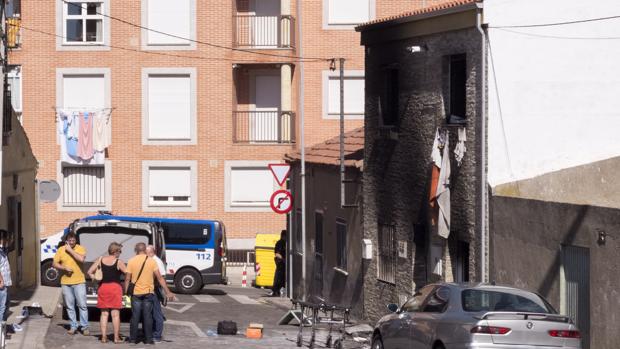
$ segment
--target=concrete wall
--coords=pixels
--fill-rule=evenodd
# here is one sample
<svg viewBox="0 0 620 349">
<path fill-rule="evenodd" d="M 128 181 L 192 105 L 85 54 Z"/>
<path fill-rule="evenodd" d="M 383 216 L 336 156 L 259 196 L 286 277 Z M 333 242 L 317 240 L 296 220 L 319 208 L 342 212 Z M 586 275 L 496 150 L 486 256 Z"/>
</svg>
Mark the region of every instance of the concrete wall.
<svg viewBox="0 0 620 349">
<path fill-rule="evenodd" d="M 386 312 L 385 305 L 391 302 L 398 303 L 430 280 L 426 266 L 429 229 L 427 222 L 431 164 L 431 151 L 436 129 L 445 124 L 448 87 L 447 60 L 449 55 L 466 53 L 467 57 L 467 101 L 466 112 L 468 123 L 466 128 L 467 138 L 466 146 L 468 150 L 460 168 L 452 160 L 451 193 L 452 231 L 448 243 L 450 248 L 446 253 L 443 279 L 452 280 L 456 272 L 450 262 L 454 256 L 453 248 L 459 239 L 470 243 L 470 279 L 476 279 L 476 267 L 474 262 L 478 253 L 475 239 L 477 207 L 475 199 L 479 193 L 478 158 L 480 142 L 477 136 L 480 109 L 480 34 L 473 28 L 383 43 L 367 44 L 366 69 L 366 114 L 365 123 L 366 135 L 364 179 L 364 237 L 372 240 L 375 257 L 369 264 L 365 277 L 365 311 L 373 321 Z M 396 240 L 407 242 L 407 258 L 398 258 L 396 281 L 394 285 L 377 280 L 377 264 L 378 228 L 380 223 L 391 224 L 396 227 Z M 387 67 L 397 67 L 399 71 L 399 106 L 400 124 L 396 139 L 389 139 L 379 127 L 379 114 L 378 105 L 384 89 L 384 72 Z M 413 45 L 427 45 L 429 51 L 412 54 L 405 49 Z M 451 153 L 456 141 L 456 128 L 449 128 Z M 382 32 L 378 31 L 367 37 L 380 38 Z M 398 26 L 390 31 L 399 31 Z M 362 42 L 367 33 L 362 33 Z"/>
<path fill-rule="evenodd" d="M 590 295 L 589 299 L 590 315 L 589 341 L 583 348 L 620 348 L 620 340 L 616 334 L 616 330 L 620 325 L 620 320 L 617 315 L 620 308 L 620 280 L 618 276 L 620 272 L 620 256 L 617 252 L 620 248 L 620 210 L 584 205 L 574 205 L 498 196 L 491 198 L 491 280 L 495 280 L 498 284 L 507 284 L 538 292 L 549 300 L 556 309 L 561 310 L 563 297 L 560 290 L 561 257 L 560 250 L 562 245 L 578 246 L 588 248 L 590 257 Z M 605 244 L 597 244 L 598 231 L 604 231 L 607 235 Z"/>
<path fill-rule="evenodd" d="M 357 208 L 340 208 L 340 176 L 338 167 L 306 163 L 306 245 L 307 253 L 306 258 L 307 276 L 305 284 L 301 282 L 301 271 L 303 259 L 300 253 L 302 248 L 293 237 L 292 246 L 296 251 L 294 255 L 294 298 L 304 298 L 309 299 L 313 296 L 323 297 L 328 302 L 353 307 L 353 315 L 357 317 L 363 317 L 363 275 L 367 266 L 367 261 L 362 260 L 362 231 L 361 172 L 354 168 L 347 168 L 347 179 L 352 179 L 357 182 L 347 184 L 346 191 L 347 204 L 358 204 Z M 323 276 L 323 284 L 318 283 L 315 279 L 316 266 L 314 262 L 316 238 L 315 215 L 316 211 L 323 212 L 323 268 L 320 272 Z M 336 219 L 344 219 L 347 223 L 347 244 L 345 253 L 347 254 L 347 270 L 337 270 L 337 248 Z M 294 213 L 301 207 L 300 176 L 300 170 L 299 163 L 295 163 L 291 173 L 293 180 Z M 297 224 L 301 224 L 298 215 L 293 214 L 293 235 L 295 237 Z"/>
<path fill-rule="evenodd" d="M 619 156 L 620 146 L 617 140 L 617 131 L 620 127 L 620 99 L 616 98 L 620 86 L 620 69 L 616 57 L 620 56 L 620 47 L 611 40 L 573 39 L 567 38 L 599 38 L 620 36 L 620 18 L 567 25 L 527 28 L 494 28 L 511 25 L 540 24 L 606 17 L 620 12 L 620 3 L 616 0 L 603 0 L 586 2 L 579 0 L 484 0 L 484 17 L 489 26 L 490 50 L 489 60 L 495 67 L 489 67 L 489 182 L 491 186 L 537 176 L 549 172 Z"/>
<path fill-rule="evenodd" d="M 3 147 L 2 170 L 2 190 L 0 212 L 0 228 L 12 230 L 8 225 L 8 198 L 13 197 L 20 201 L 22 215 L 21 220 L 23 244 L 22 255 L 19 262 L 16 249 L 9 253 L 9 261 L 11 266 L 13 286 L 23 288 L 36 286 L 40 269 L 39 265 L 40 241 L 36 225 L 38 212 L 37 194 L 35 180 L 36 180 L 37 162 L 32 153 L 28 139 L 17 118 L 13 115 L 12 125 L 13 131 L 9 139 L 9 145 Z M 18 177 L 14 182 L 14 175 Z"/>
</svg>

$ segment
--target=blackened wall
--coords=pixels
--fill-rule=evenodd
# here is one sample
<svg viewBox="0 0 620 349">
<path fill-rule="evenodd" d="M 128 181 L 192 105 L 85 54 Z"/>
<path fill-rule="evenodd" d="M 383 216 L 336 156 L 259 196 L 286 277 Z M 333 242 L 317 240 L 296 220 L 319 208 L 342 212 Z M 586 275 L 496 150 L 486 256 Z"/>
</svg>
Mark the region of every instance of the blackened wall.
<svg viewBox="0 0 620 349">
<path fill-rule="evenodd" d="M 353 315 L 358 318 L 363 317 L 363 275 L 367 262 L 362 261 L 362 211 L 361 200 L 362 174 L 357 168 L 347 167 L 346 178 L 354 182 L 346 184 L 346 203 L 359 206 L 344 208 L 340 208 L 340 178 L 339 167 L 307 163 L 306 168 L 306 281 L 302 282 L 302 264 L 304 260 L 301 254 L 301 215 L 296 213 L 301 207 L 301 191 L 300 166 L 298 162 L 292 164 L 292 193 L 294 197 L 293 224 L 294 234 L 293 245 L 294 251 L 294 298 L 312 300 L 314 295 L 320 297 L 328 302 L 353 308 Z M 344 220 L 347 224 L 346 254 L 347 262 L 346 268 L 337 268 L 337 254 L 336 219 Z M 323 213 L 323 268 L 315 264 L 316 229 L 315 220 L 315 212 Z M 322 277 L 322 281 L 316 277 L 318 272 Z"/>
<path fill-rule="evenodd" d="M 481 68 L 481 40 L 479 32 L 475 28 L 471 28 L 366 46 L 366 89 L 364 195 L 364 237 L 372 240 L 376 257 L 369 264 L 365 277 L 365 309 L 370 319 L 375 320 L 386 313 L 385 304 L 399 302 L 429 281 L 426 264 L 428 236 L 427 212 L 431 165 L 431 151 L 436 129 L 445 125 L 449 86 L 448 59 L 449 55 L 466 54 L 467 76 L 466 84 L 467 152 L 460 168 L 452 160 L 451 192 L 452 231 L 448 246 L 455 247 L 457 239 L 470 242 L 470 279 L 476 279 L 476 243 L 474 239 L 476 228 L 477 198 L 479 187 L 479 155 L 480 143 L 478 137 L 481 91 L 479 72 Z M 396 240 L 408 242 L 407 258 L 398 258 L 396 285 L 377 281 L 377 245 L 379 222 L 396 226 Z M 386 69 L 399 69 L 399 127 L 390 135 L 380 124 L 380 106 L 384 91 Z M 449 263 L 454 255 L 452 249 L 448 254 L 445 274 L 450 278 L 454 271 Z M 448 128 L 450 133 L 450 155 L 456 143 L 456 128 Z M 428 51 L 412 53 L 406 49 L 410 46 L 426 46 Z"/>
<path fill-rule="evenodd" d="M 620 239 L 620 210 L 583 205 L 577 205 L 495 196 L 491 200 L 490 252 L 491 262 L 491 279 L 498 283 L 511 285 L 538 292 L 549 300 L 556 309 L 561 310 L 560 275 L 562 262 L 561 253 L 561 245 L 584 247 L 589 250 L 590 266 L 590 310 L 589 347 L 586 342 L 583 348 L 620 348 L 620 339 L 617 335 L 617 330 L 620 326 Z M 599 231 L 603 231 L 608 235 L 604 245 L 597 242 Z"/>
</svg>

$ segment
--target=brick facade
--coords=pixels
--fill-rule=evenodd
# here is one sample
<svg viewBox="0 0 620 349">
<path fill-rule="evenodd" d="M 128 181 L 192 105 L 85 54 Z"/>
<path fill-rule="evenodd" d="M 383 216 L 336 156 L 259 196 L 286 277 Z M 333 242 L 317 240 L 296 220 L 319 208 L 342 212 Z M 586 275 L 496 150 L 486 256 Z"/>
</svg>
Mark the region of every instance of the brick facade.
<svg viewBox="0 0 620 349">
<path fill-rule="evenodd" d="M 299 145 L 246 145 L 232 143 L 232 111 L 242 107 L 236 105 L 233 63 L 252 68 L 254 64 L 274 64 L 287 63 L 293 65 L 292 99 L 293 111 L 299 114 L 299 92 L 301 64 L 294 59 L 251 54 L 197 44 L 196 49 L 152 52 L 205 58 L 172 57 L 141 51 L 141 33 L 139 28 L 110 19 L 110 45 L 116 46 L 107 50 L 56 50 L 56 17 L 59 0 L 51 1 L 22 1 L 21 16 L 22 22 L 21 47 L 10 54 L 11 64 L 23 65 L 23 124 L 28 133 L 35 154 L 39 161 L 38 179 L 56 179 L 60 148 L 57 144 L 55 130 L 56 68 L 110 68 L 112 119 L 112 145 L 108 148 L 107 160 L 111 161 L 112 180 L 111 209 L 117 214 L 221 219 L 226 225 L 229 238 L 253 238 L 256 232 L 277 232 L 286 225 L 284 217 L 268 212 L 224 212 L 224 161 L 229 160 L 279 160 Z M 195 68 L 197 73 L 197 141 L 195 145 L 142 145 L 142 86 L 141 69 L 158 67 Z M 198 199 L 196 212 L 143 213 L 142 208 L 142 164 L 143 160 L 197 160 Z M 346 69 L 364 69 L 363 49 L 359 44 L 359 34 L 352 30 L 322 30 L 323 1 L 302 1 L 303 7 L 300 12 L 295 1 L 291 1 L 291 14 L 304 25 L 300 37 L 296 38 L 297 50 L 253 50 L 277 54 L 300 54 L 299 44 L 303 45 L 303 55 L 309 57 L 346 57 Z M 338 133 L 338 120 L 323 120 L 321 113 L 322 99 L 321 72 L 329 68 L 329 62 L 304 62 L 306 144 L 314 144 Z M 248 1 L 220 1 L 196 2 L 196 39 L 223 46 L 232 46 L 234 31 L 232 17 L 236 9 L 243 10 Z M 41 203 L 40 227 L 42 236 L 53 234 L 75 219 L 95 212 L 58 211 L 56 203 Z M 110 0 L 110 16 L 138 24 L 141 20 L 141 1 Z M 376 1 L 376 18 L 392 15 L 435 1 Z M 347 129 L 362 126 L 363 120 L 347 121 Z"/>
</svg>

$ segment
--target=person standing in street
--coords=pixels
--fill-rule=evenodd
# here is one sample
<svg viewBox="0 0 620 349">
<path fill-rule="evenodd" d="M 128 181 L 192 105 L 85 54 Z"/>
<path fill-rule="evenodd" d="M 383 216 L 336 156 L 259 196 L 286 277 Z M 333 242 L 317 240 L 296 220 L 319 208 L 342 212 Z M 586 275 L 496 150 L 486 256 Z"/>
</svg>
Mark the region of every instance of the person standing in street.
<svg viewBox="0 0 620 349">
<path fill-rule="evenodd" d="M 274 277 L 273 288 L 272 296 L 276 297 L 280 296 L 281 288 L 285 287 L 286 279 L 286 239 L 287 231 L 282 229 L 281 233 L 280 238 L 277 242 L 274 250 L 275 256 L 274 258 L 276 266 L 276 269 Z"/>
<path fill-rule="evenodd" d="M 114 339 L 114 343 L 121 343 L 120 330 L 120 311 L 122 304 L 123 289 L 121 285 L 121 276 L 125 274 L 126 270 L 126 266 L 119 258 L 122 252 L 122 245 L 116 242 L 112 242 L 108 248 L 108 256 L 99 258 L 88 270 L 88 274 L 93 281 L 95 278 L 95 273 L 98 268 L 101 268 L 102 277 L 99 283 L 97 294 L 98 295 L 97 306 L 101 312 L 100 320 L 101 336 L 101 342 L 105 344 L 108 340 L 107 333 L 107 327 L 109 314 L 111 314 L 113 327 Z"/>
<path fill-rule="evenodd" d="M 153 310 L 153 338 L 154 342 L 161 342 L 162 340 L 163 331 L 165 318 L 163 312 L 159 299 L 157 297 L 154 301 Z M 166 273 L 164 262 L 156 255 L 156 251 L 154 245 L 148 245 L 146 249 L 147 255 L 154 260 L 157 264 L 160 275 L 165 279 Z M 162 288 L 159 284 L 159 282 L 155 281 L 156 292 L 160 292 Z"/>
<path fill-rule="evenodd" d="M 6 321 L 8 317 L 9 297 L 8 288 L 12 285 L 11 272 L 8 257 L 8 252 L 9 232 L 3 229 L 0 229 L 0 321 Z"/>
<path fill-rule="evenodd" d="M 87 299 L 85 281 L 85 276 L 82 270 L 86 255 L 86 249 L 82 246 L 77 244 L 77 238 L 74 232 L 69 232 L 66 236 L 65 241 L 65 245 L 59 248 L 56 253 L 53 260 L 53 267 L 62 272 L 61 283 L 63 296 L 70 322 L 70 328 L 67 333 L 71 335 L 76 334 L 78 327 L 75 308 L 76 303 L 79 310 L 80 323 L 82 334 L 86 336 L 90 334 L 88 324 L 88 318 Z"/>
<path fill-rule="evenodd" d="M 153 311 L 154 303 L 158 301 L 154 293 L 154 280 L 157 280 L 164 289 L 168 300 L 174 300 L 174 296 L 169 289 L 162 277 L 155 260 L 146 256 L 146 243 L 136 243 L 135 248 L 136 256 L 132 257 L 128 262 L 124 289 L 127 294 L 130 282 L 135 285 L 131 299 L 132 315 L 130 325 L 130 342 L 137 344 L 139 343 L 138 334 L 138 329 L 141 318 L 142 319 L 145 344 L 154 344 L 153 337 Z"/>
</svg>

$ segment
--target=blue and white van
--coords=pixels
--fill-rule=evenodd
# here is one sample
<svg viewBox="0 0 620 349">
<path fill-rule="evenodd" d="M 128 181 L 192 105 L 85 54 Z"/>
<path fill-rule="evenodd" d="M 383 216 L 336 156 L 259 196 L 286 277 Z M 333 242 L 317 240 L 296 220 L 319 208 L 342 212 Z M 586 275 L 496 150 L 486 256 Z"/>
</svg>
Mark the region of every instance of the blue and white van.
<svg viewBox="0 0 620 349">
<path fill-rule="evenodd" d="M 149 217 L 117 216 L 104 214 L 82 218 L 82 220 L 107 220 L 112 219 L 155 224 L 162 229 L 166 248 L 166 279 L 168 283 L 174 284 L 176 293 L 194 294 L 199 292 L 206 284 L 226 284 L 228 280 L 226 274 L 226 237 L 224 224 L 216 220 L 195 220 Z M 41 273 L 42 284 L 55 285 L 59 283 L 58 274 L 50 264 L 58 244 L 66 232 L 62 231 L 42 240 L 41 249 L 42 262 Z"/>
</svg>

